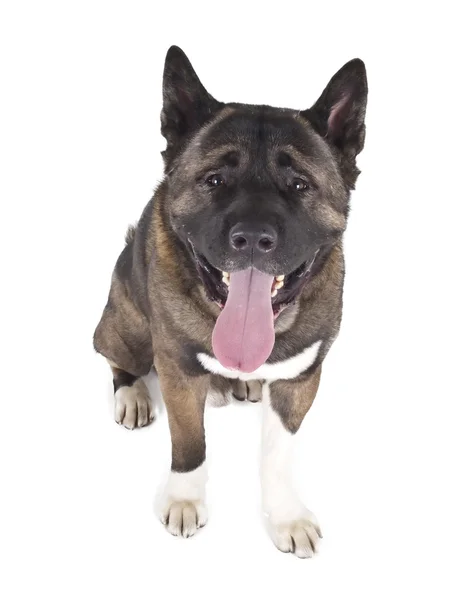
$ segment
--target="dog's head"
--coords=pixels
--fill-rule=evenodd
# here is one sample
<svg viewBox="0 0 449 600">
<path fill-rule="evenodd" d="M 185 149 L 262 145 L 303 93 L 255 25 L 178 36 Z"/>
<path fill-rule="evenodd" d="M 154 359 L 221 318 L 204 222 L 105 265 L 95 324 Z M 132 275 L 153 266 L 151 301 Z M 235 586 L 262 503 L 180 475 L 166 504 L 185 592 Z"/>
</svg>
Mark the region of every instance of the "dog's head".
<svg viewBox="0 0 449 600">
<path fill-rule="evenodd" d="M 321 258 L 339 241 L 345 229 L 349 205 L 349 195 L 358 175 L 356 156 L 363 148 L 365 133 L 364 119 L 367 95 L 367 84 L 364 63 L 358 59 L 350 61 L 332 79 L 314 106 L 304 111 L 230 103 L 219 103 L 205 90 L 184 53 L 178 47 L 171 47 L 167 54 L 163 85 L 162 132 L 168 142 L 164 157 L 168 189 L 167 205 L 172 227 L 197 265 L 198 273 L 209 297 L 223 308 L 213 334 L 214 353 L 225 366 L 251 372 L 270 355 L 274 341 L 274 320 L 280 311 L 295 300 Z"/>
</svg>

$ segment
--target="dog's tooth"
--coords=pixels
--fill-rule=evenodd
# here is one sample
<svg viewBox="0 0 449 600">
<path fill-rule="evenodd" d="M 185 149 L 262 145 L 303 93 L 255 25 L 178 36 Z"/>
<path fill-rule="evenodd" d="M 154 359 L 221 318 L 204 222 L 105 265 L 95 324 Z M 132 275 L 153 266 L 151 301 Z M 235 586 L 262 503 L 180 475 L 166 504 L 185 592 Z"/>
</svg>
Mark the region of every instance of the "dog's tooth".
<svg viewBox="0 0 449 600">
<path fill-rule="evenodd" d="M 274 289 L 278 290 L 279 289 L 283 287 L 284 283 L 283 281 L 277 281 L 274 285 Z"/>
<path fill-rule="evenodd" d="M 230 282 L 229 278 L 223 277 L 222 280 L 229 288 Z"/>
<path fill-rule="evenodd" d="M 274 289 L 271 294 L 271 297 L 275 297 L 277 294 L 277 289 Z"/>
<path fill-rule="evenodd" d="M 230 277 L 228 276 L 230 276 L 228 272 L 222 271 L 222 273 L 223 277 L 228 278 Z"/>
<path fill-rule="evenodd" d="M 285 279 L 285 275 L 280 275 L 275 277 L 276 281 L 280 282 L 284 280 Z"/>
</svg>

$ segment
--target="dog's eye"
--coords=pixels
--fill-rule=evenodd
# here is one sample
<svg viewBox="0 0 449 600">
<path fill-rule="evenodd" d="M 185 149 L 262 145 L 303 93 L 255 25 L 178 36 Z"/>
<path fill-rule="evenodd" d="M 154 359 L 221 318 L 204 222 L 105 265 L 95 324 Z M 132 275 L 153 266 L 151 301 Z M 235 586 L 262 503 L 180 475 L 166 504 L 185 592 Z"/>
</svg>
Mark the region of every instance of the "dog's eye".
<svg viewBox="0 0 449 600">
<path fill-rule="evenodd" d="M 214 174 L 207 178 L 206 182 L 209 186 L 214 187 L 218 187 L 222 185 L 224 185 L 225 182 L 223 177 L 219 174 Z"/>
<path fill-rule="evenodd" d="M 293 180 L 292 186 L 293 190 L 297 192 L 301 192 L 307 190 L 309 186 L 308 187 L 308 183 L 304 180 L 300 178 Z"/>
</svg>

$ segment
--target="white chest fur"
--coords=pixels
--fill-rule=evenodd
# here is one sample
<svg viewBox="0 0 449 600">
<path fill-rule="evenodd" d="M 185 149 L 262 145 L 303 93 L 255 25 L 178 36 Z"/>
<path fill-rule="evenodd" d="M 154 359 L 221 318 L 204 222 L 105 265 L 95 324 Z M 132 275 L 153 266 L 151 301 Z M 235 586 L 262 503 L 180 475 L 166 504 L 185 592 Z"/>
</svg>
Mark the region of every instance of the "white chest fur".
<svg viewBox="0 0 449 600">
<path fill-rule="evenodd" d="M 269 382 L 281 379 L 291 379 L 296 377 L 309 368 L 314 362 L 317 356 L 322 342 L 319 340 L 298 354 L 285 360 L 274 363 L 265 363 L 251 373 L 244 373 L 237 370 L 231 370 L 224 367 L 219 363 L 217 359 L 204 353 L 198 353 L 197 358 L 204 368 L 212 373 L 221 375 L 232 379 L 237 378 L 245 381 L 257 379 L 263 379 Z"/>
</svg>

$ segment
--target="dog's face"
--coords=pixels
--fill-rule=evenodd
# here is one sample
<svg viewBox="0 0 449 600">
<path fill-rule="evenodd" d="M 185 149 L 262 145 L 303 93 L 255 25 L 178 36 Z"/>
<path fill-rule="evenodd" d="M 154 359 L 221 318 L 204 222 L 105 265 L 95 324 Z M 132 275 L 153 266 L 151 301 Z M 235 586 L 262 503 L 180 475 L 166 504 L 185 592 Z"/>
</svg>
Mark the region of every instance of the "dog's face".
<svg viewBox="0 0 449 600">
<path fill-rule="evenodd" d="M 350 191 L 358 174 L 354 159 L 364 143 L 364 118 L 367 88 L 363 63 L 358 60 L 351 61 L 336 74 L 312 109 L 303 112 L 262 106 L 219 103 L 206 92 L 184 54 L 176 47 L 169 49 L 164 74 L 164 107 L 162 113 L 162 131 L 168 142 L 164 155 L 168 182 L 168 207 L 172 226 L 197 265 L 199 275 L 210 299 L 225 308 L 222 327 L 235 329 L 239 319 L 247 321 L 249 313 L 256 318 L 257 326 L 271 314 L 271 320 L 298 297 L 319 256 L 323 256 L 341 237 L 345 229 Z M 241 360 L 229 359 L 235 339 L 214 344 L 215 352 L 227 366 L 243 369 Z M 272 346 L 273 332 L 269 326 L 259 346 Z M 244 365 L 252 368 L 261 361 L 262 353 L 253 363 Z M 230 338 L 219 329 L 216 339 Z"/>
</svg>

